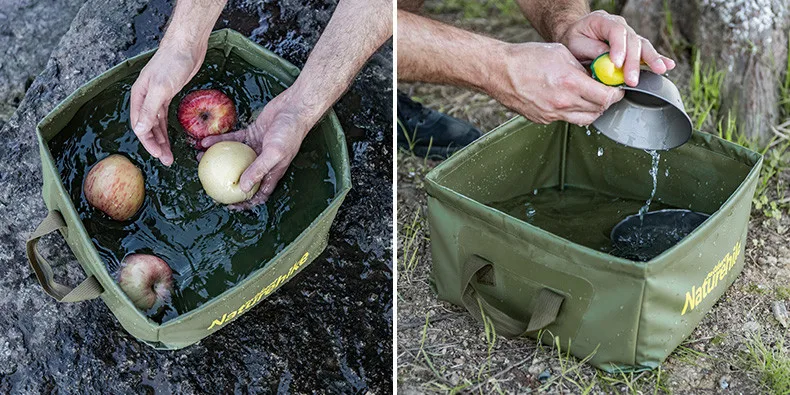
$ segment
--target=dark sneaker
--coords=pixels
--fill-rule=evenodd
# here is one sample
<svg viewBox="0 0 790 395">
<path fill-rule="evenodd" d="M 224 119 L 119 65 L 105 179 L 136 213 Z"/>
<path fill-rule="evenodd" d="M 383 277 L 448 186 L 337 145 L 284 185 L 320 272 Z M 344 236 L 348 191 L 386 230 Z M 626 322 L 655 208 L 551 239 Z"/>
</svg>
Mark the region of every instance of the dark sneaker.
<svg viewBox="0 0 790 395">
<path fill-rule="evenodd" d="M 398 90 L 398 97 L 397 110 L 399 123 L 398 128 L 398 147 L 412 152 L 418 157 L 440 158 L 445 159 L 460 149 L 474 141 L 482 135 L 481 131 L 466 122 L 428 108 L 412 100 L 405 94 Z"/>
</svg>

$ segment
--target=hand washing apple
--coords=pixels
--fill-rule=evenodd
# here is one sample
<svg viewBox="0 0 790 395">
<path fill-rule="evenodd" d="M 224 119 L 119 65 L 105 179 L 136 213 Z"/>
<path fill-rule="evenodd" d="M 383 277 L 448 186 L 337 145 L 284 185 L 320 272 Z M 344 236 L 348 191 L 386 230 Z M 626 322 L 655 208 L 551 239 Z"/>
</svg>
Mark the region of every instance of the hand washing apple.
<svg viewBox="0 0 790 395">
<path fill-rule="evenodd" d="M 233 204 L 242 202 L 249 199 L 257 192 L 259 184 L 255 184 L 247 194 L 240 188 L 239 181 L 242 174 L 255 160 L 257 156 L 254 150 L 245 144 L 239 142 L 225 141 L 212 145 L 205 153 L 200 160 L 198 168 L 198 176 L 205 191 L 210 197 L 223 204 Z"/>
<path fill-rule="evenodd" d="M 210 135 L 223 134 L 230 130 L 236 124 L 236 111 L 234 103 L 227 95 L 216 89 L 194 91 L 186 95 L 179 104 L 177 115 L 178 121 L 189 135 L 198 140 Z"/>
<path fill-rule="evenodd" d="M 144 199 L 145 191 L 143 175 L 139 168 L 123 155 L 113 154 L 101 160 L 92 167 L 85 178 L 83 184 L 83 191 L 86 198 L 91 205 L 100 210 L 116 221 L 125 221 L 132 217 L 141 207 Z"/>
<path fill-rule="evenodd" d="M 168 264 L 157 256 L 144 254 L 132 254 L 124 258 L 121 264 L 122 268 L 119 274 L 118 280 L 121 288 L 138 308 L 145 311 L 149 310 L 156 305 L 160 305 L 170 298 L 173 285 L 172 271 Z"/>
</svg>

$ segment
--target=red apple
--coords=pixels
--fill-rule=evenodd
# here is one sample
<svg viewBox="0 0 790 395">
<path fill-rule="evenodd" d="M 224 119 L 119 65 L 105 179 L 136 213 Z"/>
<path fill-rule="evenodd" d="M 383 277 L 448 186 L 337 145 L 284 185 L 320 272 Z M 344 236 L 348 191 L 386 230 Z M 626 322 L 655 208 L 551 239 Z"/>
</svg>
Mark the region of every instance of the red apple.
<svg viewBox="0 0 790 395">
<path fill-rule="evenodd" d="M 178 110 L 177 116 L 180 123 L 187 133 L 194 138 L 199 140 L 210 135 L 222 134 L 227 132 L 236 124 L 236 111 L 235 106 L 231 99 L 219 90 L 212 89 L 193 91 L 185 96 L 180 103 Z"/>
<path fill-rule="evenodd" d="M 119 283 L 121 288 L 138 308 L 146 311 L 169 300 L 173 286 L 173 280 L 172 271 L 168 264 L 157 256 L 144 254 L 133 254 L 125 257 L 121 264 L 122 268 L 119 274 Z"/>
<path fill-rule="evenodd" d="M 139 168 L 123 155 L 113 154 L 101 160 L 93 166 L 84 179 L 83 190 L 85 197 L 92 206 L 100 210 L 116 221 L 125 221 L 132 217 L 141 207 L 144 199 L 145 191 L 143 175 Z"/>
</svg>

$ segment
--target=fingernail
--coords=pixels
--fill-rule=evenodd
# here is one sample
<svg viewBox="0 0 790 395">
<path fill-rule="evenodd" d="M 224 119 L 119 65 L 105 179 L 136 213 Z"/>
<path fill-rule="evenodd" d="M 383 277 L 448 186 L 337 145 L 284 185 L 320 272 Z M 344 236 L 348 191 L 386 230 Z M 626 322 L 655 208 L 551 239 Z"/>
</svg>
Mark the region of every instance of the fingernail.
<svg viewBox="0 0 790 395">
<path fill-rule="evenodd" d="M 248 192 L 252 189 L 253 183 L 252 183 L 248 181 L 242 184 L 242 189 L 244 192 Z"/>
<path fill-rule="evenodd" d="M 629 72 L 629 76 L 631 80 L 632 80 L 634 84 L 638 83 L 639 75 L 639 71 L 635 71 L 637 70 Z"/>
<path fill-rule="evenodd" d="M 135 134 L 139 134 L 143 132 L 142 131 L 141 129 L 143 126 L 141 122 L 138 122 L 133 128 L 133 130 Z"/>
</svg>

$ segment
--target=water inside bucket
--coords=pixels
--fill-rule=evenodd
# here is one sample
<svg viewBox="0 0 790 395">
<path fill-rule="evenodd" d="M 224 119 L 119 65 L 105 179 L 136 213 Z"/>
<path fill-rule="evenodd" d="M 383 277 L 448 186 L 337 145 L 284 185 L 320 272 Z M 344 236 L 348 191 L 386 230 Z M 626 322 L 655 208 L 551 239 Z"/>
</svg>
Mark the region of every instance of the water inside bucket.
<svg viewBox="0 0 790 395">
<path fill-rule="evenodd" d="M 610 238 L 613 227 L 630 215 L 640 213 L 645 204 L 645 200 L 629 199 L 610 195 L 597 191 L 571 187 L 566 187 L 563 191 L 556 187 L 550 187 L 541 189 L 504 201 L 489 203 L 489 206 L 575 243 L 603 252 L 618 256 L 629 258 L 636 254 L 640 256 L 640 246 L 651 246 L 648 259 L 656 256 L 676 243 L 693 229 L 674 229 L 670 227 L 662 227 L 653 232 L 646 232 L 635 230 L 631 233 L 632 237 L 616 246 Z M 680 232 L 686 232 L 671 244 L 665 243 L 666 247 L 658 251 L 652 243 L 647 243 L 645 238 L 667 238 Z M 650 207 L 656 211 L 674 208 L 658 200 L 650 203 Z M 624 251 L 622 243 L 627 243 L 627 255 L 620 254 Z M 667 235 L 655 233 L 662 232 Z"/>
<path fill-rule="evenodd" d="M 249 119 L 253 111 L 261 107 L 286 87 L 266 71 L 253 69 L 240 58 L 232 54 L 226 61 L 222 52 L 211 49 L 201 70 L 192 81 L 171 103 L 167 125 L 176 162 L 169 168 L 147 154 L 129 126 L 129 94 L 134 77 L 114 84 L 80 109 L 69 124 L 49 144 L 64 183 L 93 242 L 111 274 L 117 274 L 123 257 L 132 253 L 152 253 L 164 259 L 174 271 L 174 291 L 172 300 L 162 310 L 147 312 L 152 319 L 162 323 L 194 309 L 224 292 L 261 267 L 289 244 L 328 206 L 336 192 L 336 181 L 325 140 L 315 131 L 309 133 L 296 157 L 268 202 L 248 211 L 232 211 L 214 202 L 202 189 L 197 173 L 196 150 L 191 147 L 175 116 L 180 98 L 194 89 L 219 88 L 235 102 L 240 125 Z M 112 153 L 120 153 L 130 158 L 144 173 L 146 189 L 145 202 L 140 212 L 128 222 L 116 222 L 89 205 L 82 194 L 83 177 L 94 163 Z"/>
</svg>

